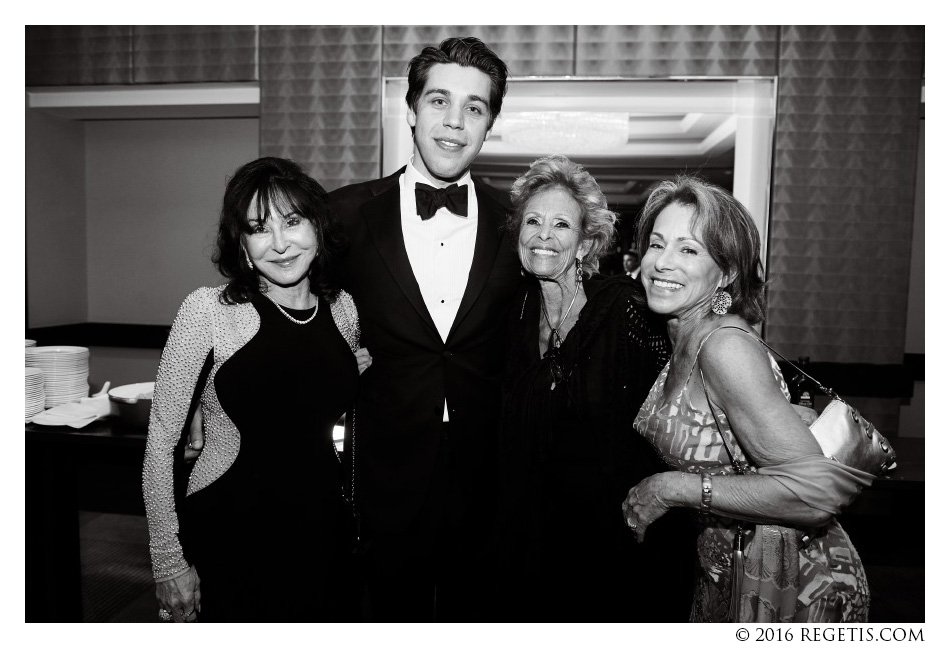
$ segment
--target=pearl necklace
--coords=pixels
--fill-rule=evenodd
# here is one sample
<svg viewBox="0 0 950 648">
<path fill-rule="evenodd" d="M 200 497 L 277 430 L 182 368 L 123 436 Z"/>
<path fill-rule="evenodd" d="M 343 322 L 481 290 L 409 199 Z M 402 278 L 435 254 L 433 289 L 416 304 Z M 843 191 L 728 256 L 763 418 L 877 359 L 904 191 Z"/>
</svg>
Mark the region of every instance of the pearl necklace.
<svg viewBox="0 0 950 648">
<path fill-rule="evenodd" d="M 305 320 L 299 320 L 290 315 L 285 309 L 285 307 L 280 304 L 266 293 L 262 294 L 278 307 L 279 312 L 285 316 L 291 322 L 298 325 L 303 325 L 307 324 L 313 320 L 317 313 L 319 305 L 319 299 L 314 308 L 314 313 Z"/>
</svg>

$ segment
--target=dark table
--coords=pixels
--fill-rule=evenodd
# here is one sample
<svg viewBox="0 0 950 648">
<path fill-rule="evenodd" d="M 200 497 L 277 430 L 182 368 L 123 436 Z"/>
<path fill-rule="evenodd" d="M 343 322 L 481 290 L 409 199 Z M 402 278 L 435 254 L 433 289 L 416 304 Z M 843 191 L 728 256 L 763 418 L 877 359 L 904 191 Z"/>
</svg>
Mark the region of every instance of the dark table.
<svg viewBox="0 0 950 648">
<path fill-rule="evenodd" d="M 141 474 L 146 435 L 145 430 L 125 428 L 106 418 L 80 429 L 27 424 L 25 450 L 26 622 L 82 622 L 80 549 L 79 544 L 79 510 L 145 515 L 141 492 Z"/>
</svg>

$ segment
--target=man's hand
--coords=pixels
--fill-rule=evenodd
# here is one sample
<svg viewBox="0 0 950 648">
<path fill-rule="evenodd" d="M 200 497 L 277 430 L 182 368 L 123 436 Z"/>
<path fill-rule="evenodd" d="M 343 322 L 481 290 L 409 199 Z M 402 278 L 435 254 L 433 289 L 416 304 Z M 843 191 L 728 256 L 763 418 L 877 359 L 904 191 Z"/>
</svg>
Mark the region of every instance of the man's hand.
<svg viewBox="0 0 950 648">
<path fill-rule="evenodd" d="M 184 451 L 184 458 L 187 463 L 193 463 L 199 456 L 203 447 L 204 436 L 203 435 L 203 420 L 200 406 L 196 411 L 189 428 L 189 442 Z"/>
<path fill-rule="evenodd" d="M 368 368 L 372 365 L 372 358 L 367 348 L 364 347 L 357 350 L 354 354 L 358 363 L 358 369 L 360 375 Z"/>
</svg>

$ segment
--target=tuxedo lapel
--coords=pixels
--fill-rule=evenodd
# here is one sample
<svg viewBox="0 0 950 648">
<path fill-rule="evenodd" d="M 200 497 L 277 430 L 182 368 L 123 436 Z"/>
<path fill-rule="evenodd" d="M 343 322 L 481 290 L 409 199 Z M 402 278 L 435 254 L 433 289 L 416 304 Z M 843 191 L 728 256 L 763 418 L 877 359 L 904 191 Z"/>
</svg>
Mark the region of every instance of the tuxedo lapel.
<svg viewBox="0 0 950 648">
<path fill-rule="evenodd" d="M 441 342 L 441 337 L 426 306 L 407 254 L 401 224 L 399 183 L 395 184 L 362 205 L 360 211 L 372 239 L 382 259 L 409 302 L 431 329 L 436 338 Z"/>
<path fill-rule="evenodd" d="M 475 188 L 478 205 L 478 225 L 473 260 L 465 290 L 457 313 L 447 339 L 449 341 L 468 312 L 474 304 L 485 285 L 496 259 L 502 238 L 506 215 L 503 207 L 490 197 L 483 189 L 479 181 L 475 181 Z"/>
</svg>

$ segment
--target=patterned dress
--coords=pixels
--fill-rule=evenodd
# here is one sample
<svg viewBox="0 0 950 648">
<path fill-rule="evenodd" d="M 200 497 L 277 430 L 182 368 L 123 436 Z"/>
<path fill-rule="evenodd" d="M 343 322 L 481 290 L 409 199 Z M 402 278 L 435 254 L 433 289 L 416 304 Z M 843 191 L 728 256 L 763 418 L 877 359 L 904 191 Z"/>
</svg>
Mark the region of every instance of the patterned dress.
<svg viewBox="0 0 950 648">
<path fill-rule="evenodd" d="M 866 622 L 869 598 L 867 582 L 862 563 L 848 536 L 835 519 L 821 529 L 807 530 L 767 524 L 752 525 L 754 530 L 746 545 L 739 622 Z M 722 475 L 734 473 L 723 439 L 711 415 L 694 407 L 685 386 L 667 403 L 662 399 L 670 366 L 668 362 L 653 386 L 634 423 L 635 429 L 650 442 L 664 461 L 673 469 L 696 474 L 703 472 Z M 732 589 L 732 550 L 736 521 L 726 517 L 697 513 L 701 531 L 697 540 L 698 564 L 691 622 L 732 622 L 729 612 Z M 719 412 L 719 423 L 731 451 L 746 471 L 755 473 L 737 442 L 725 417 Z M 789 394 L 776 360 L 769 355 L 774 375 L 787 399 Z M 689 374 L 696 369 L 698 350 Z"/>
</svg>

